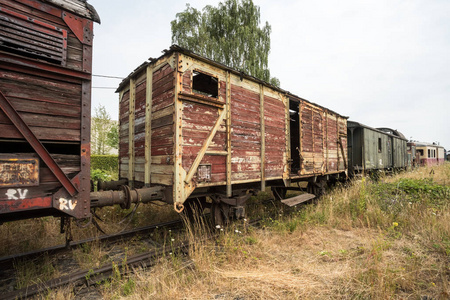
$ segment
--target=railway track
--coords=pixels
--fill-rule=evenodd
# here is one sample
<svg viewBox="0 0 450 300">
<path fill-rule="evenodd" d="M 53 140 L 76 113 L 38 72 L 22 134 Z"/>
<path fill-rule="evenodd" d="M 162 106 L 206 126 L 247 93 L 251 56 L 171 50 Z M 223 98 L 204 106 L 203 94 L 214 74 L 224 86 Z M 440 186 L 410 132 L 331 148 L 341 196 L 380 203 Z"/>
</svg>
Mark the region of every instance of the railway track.
<svg viewBox="0 0 450 300">
<path fill-rule="evenodd" d="M 54 288 L 74 282 L 74 283 L 86 277 L 87 273 L 94 278 L 97 274 L 107 273 L 116 259 L 112 258 L 110 262 L 98 268 L 94 268 L 72 271 L 77 268 L 73 255 L 73 251 L 77 249 L 82 249 L 91 243 L 97 243 L 105 248 L 114 248 L 116 243 L 120 241 L 124 243 L 137 237 L 141 240 L 154 245 L 156 249 L 160 245 L 155 241 L 151 239 L 151 235 L 157 230 L 161 229 L 166 231 L 179 229 L 184 225 L 181 219 L 138 228 L 114 234 L 101 236 L 73 242 L 71 242 L 67 245 L 59 245 L 39 250 L 0 258 L 0 294 L 0 299 L 13 299 L 29 297 L 50 288 Z M 56 262 L 64 264 L 62 268 L 69 272 L 68 274 L 49 280 L 44 283 L 36 284 L 22 289 L 11 291 L 12 287 L 16 285 L 16 270 L 17 265 L 25 263 L 27 264 L 35 262 L 38 264 L 45 258 L 56 258 Z M 146 253 L 129 257 L 128 262 L 132 267 L 135 262 L 145 260 L 145 254 L 151 257 L 160 252 L 162 252 L 158 249 L 149 251 Z M 120 251 L 114 249 L 116 257 L 121 257 Z"/>
<path fill-rule="evenodd" d="M 168 245 L 157 244 L 154 248 L 146 252 L 124 257 L 110 261 L 96 268 L 91 268 L 77 269 L 58 277 L 20 289 L 2 293 L 0 299 L 22 299 L 31 297 L 47 291 L 69 285 L 80 288 L 78 294 L 84 294 L 83 289 L 90 289 L 88 288 L 110 278 L 119 272 L 122 276 L 137 270 L 150 267 L 155 264 L 156 259 L 165 255 L 187 255 L 191 243 L 185 240 Z M 134 236 L 137 234 L 144 232 L 148 233 L 158 228 L 179 228 L 183 221 L 174 221 L 145 227 L 133 230 L 124 233 L 125 237 L 121 234 L 117 234 L 112 236 L 103 236 L 102 241 L 107 243 Z M 71 252 L 63 245 L 25 254 L 19 256 L 4 258 L 0 261 L 2 267 L 8 264 L 14 265 L 13 261 L 19 259 L 16 257 L 31 259 L 44 255 L 52 254 L 53 256 Z M 94 241 L 94 239 L 90 239 L 71 244 L 71 248 L 75 248 L 87 243 Z M 259 223 L 261 219 L 257 219 L 247 223 L 249 226 L 255 226 Z M 209 239 L 214 237 L 219 231 L 204 236 L 203 239 Z"/>
<path fill-rule="evenodd" d="M 178 230 L 184 226 L 182 219 L 139 228 L 111 235 L 104 235 L 97 238 L 93 238 L 72 242 L 68 245 L 60 245 L 36 251 L 0 258 L 0 299 L 22 299 L 37 295 L 49 290 L 71 285 L 78 288 L 77 295 L 97 283 L 108 279 L 118 272 L 125 275 L 136 269 L 151 267 L 157 258 L 170 253 L 187 254 L 190 244 L 186 239 L 175 243 L 165 241 L 160 243 L 153 239 L 152 235 L 157 229 L 163 230 L 171 236 L 175 236 Z M 14 286 L 15 270 L 17 262 L 35 262 L 44 257 L 51 258 L 63 263 L 64 274 L 60 276 L 18 289 L 12 290 Z M 94 268 L 81 268 L 74 262 L 73 251 L 91 243 L 98 243 L 104 247 L 113 249 L 114 253 L 106 263 Z M 136 239 L 137 235 L 142 243 L 153 244 L 145 252 L 127 255 L 126 249 L 118 250 L 116 246 L 118 242 L 129 246 L 131 240 Z M 261 218 L 245 223 L 250 226 L 257 226 Z M 214 238 L 214 232 L 203 237 L 205 239 Z M 262 201 L 262 205 L 273 200 L 273 199 Z"/>
</svg>

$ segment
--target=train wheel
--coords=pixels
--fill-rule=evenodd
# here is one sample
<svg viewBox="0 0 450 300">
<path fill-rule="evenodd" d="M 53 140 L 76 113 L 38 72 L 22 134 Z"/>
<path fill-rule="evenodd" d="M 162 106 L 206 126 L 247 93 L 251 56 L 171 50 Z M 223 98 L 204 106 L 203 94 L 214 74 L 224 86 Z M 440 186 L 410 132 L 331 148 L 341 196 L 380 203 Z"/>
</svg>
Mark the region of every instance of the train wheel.
<svg viewBox="0 0 450 300">
<path fill-rule="evenodd" d="M 183 212 L 188 221 L 193 224 L 199 221 L 199 220 L 202 216 L 205 208 L 206 208 L 206 197 L 200 197 L 196 198 L 188 199 L 184 204 L 185 208 Z"/>
<path fill-rule="evenodd" d="M 318 181 L 314 183 L 312 182 L 308 182 L 307 188 L 307 192 L 311 194 L 313 194 L 317 197 L 319 197 L 325 194 L 326 190 L 326 187 L 327 183 L 325 179 L 319 179 Z"/>
<path fill-rule="evenodd" d="M 227 204 L 219 202 L 214 202 L 212 203 L 211 212 L 213 226 L 217 228 L 220 228 L 227 225 L 229 222 L 229 216 L 230 206 Z"/>
</svg>

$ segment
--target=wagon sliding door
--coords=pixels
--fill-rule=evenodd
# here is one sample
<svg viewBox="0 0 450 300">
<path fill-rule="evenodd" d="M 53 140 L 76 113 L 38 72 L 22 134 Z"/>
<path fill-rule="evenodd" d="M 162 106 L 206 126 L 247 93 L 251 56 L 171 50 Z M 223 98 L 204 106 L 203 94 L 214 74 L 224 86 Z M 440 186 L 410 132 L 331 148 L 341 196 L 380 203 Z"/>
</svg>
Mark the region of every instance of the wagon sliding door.
<svg viewBox="0 0 450 300">
<path fill-rule="evenodd" d="M 345 172 L 347 164 L 347 142 L 346 119 L 328 110 L 305 101 L 301 101 L 299 106 L 300 126 L 300 169 L 297 174 L 302 176 L 332 174 L 335 173 Z"/>
</svg>

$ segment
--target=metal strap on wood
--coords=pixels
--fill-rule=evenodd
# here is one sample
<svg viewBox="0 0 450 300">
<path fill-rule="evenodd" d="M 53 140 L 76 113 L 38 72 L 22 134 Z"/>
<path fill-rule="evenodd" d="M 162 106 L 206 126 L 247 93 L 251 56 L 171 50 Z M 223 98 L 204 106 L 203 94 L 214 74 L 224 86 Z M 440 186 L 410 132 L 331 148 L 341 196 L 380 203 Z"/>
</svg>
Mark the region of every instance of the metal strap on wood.
<svg viewBox="0 0 450 300">
<path fill-rule="evenodd" d="M 18 130 L 32 147 L 58 180 L 71 196 L 73 196 L 78 193 L 77 189 L 62 170 L 39 140 L 20 116 L 8 100 L 0 90 L 0 107 Z"/>
<path fill-rule="evenodd" d="M 232 170 L 231 165 L 232 154 L 231 149 L 231 76 L 229 71 L 227 71 L 226 80 L 226 133 L 227 137 L 226 138 L 226 150 L 227 154 L 226 159 L 226 185 L 227 197 L 232 197 L 232 185 L 231 174 Z"/>
</svg>

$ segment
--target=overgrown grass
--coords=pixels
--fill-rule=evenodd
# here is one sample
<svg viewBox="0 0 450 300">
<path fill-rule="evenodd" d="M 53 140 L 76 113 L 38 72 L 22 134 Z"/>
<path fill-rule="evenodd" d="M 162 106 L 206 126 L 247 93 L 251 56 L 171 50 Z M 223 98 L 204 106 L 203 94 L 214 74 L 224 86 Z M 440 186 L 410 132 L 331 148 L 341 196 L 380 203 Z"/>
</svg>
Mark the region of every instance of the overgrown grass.
<svg viewBox="0 0 450 300">
<path fill-rule="evenodd" d="M 120 284 L 131 284 L 134 291 L 128 294 L 104 287 L 103 294 L 105 298 L 124 297 L 131 299 L 360 299 L 448 299 L 450 290 L 450 209 L 449 198 L 450 164 L 437 167 L 420 169 L 387 177 L 382 177 L 374 181 L 367 178 L 357 179 L 343 186 L 338 186 L 316 203 L 288 209 L 274 203 L 269 209 L 276 211 L 275 217 L 267 217 L 263 222 L 263 228 L 246 227 L 246 222 L 236 223 L 220 233 L 219 237 L 212 241 L 203 238 L 207 231 L 201 223 L 189 230 L 187 235 L 194 244 L 189 253 L 189 257 L 162 257 L 154 268 L 143 270 L 122 280 Z"/>
<path fill-rule="evenodd" d="M 422 168 L 392 176 L 380 176 L 375 182 L 366 177 L 353 180 L 330 191 L 319 201 L 292 208 L 273 202 L 263 207 L 254 208 L 249 217 L 263 216 L 262 228 L 249 227 L 247 221 L 237 222 L 219 232 L 219 237 L 213 240 L 205 238 L 210 231 L 205 219 L 199 219 L 186 230 L 185 236 L 171 236 L 170 232 L 155 232 L 155 238 L 169 248 L 181 240 L 187 239 L 193 243 L 188 256 L 175 252 L 160 258 L 155 267 L 124 276 L 117 271 L 111 280 L 98 283 L 104 298 L 111 299 L 374 299 L 448 299 L 450 291 L 450 163 L 438 167 Z M 2 243 L 10 252 L 18 249 L 43 248 L 49 240 L 63 242 L 64 236 L 58 234 L 59 220 L 51 218 L 36 219 L 0 225 Z M 159 221 L 172 211 L 171 207 L 156 208 L 148 205 L 141 206 L 131 220 L 130 226 Z M 94 243 L 78 250 L 77 259 L 82 264 L 96 266 L 104 262 L 104 252 Z M 101 224 L 109 232 L 120 230 L 119 221 L 128 214 L 117 208 L 103 208 L 96 213 L 107 222 Z M 37 275 L 28 271 L 29 266 L 24 265 L 17 268 L 25 279 L 17 284 L 24 285 Z M 72 297 L 72 293 L 66 289 L 42 296 L 47 298 Z M 99 233 L 92 227 L 87 230 L 75 230 L 75 238 Z M 251 200 L 257 202 L 269 198 L 269 193 L 263 193 Z M 42 271 L 46 274 L 55 273 L 49 266 Z M 114 262 L 119 272 L 122 262 Z"/>
</svg>

